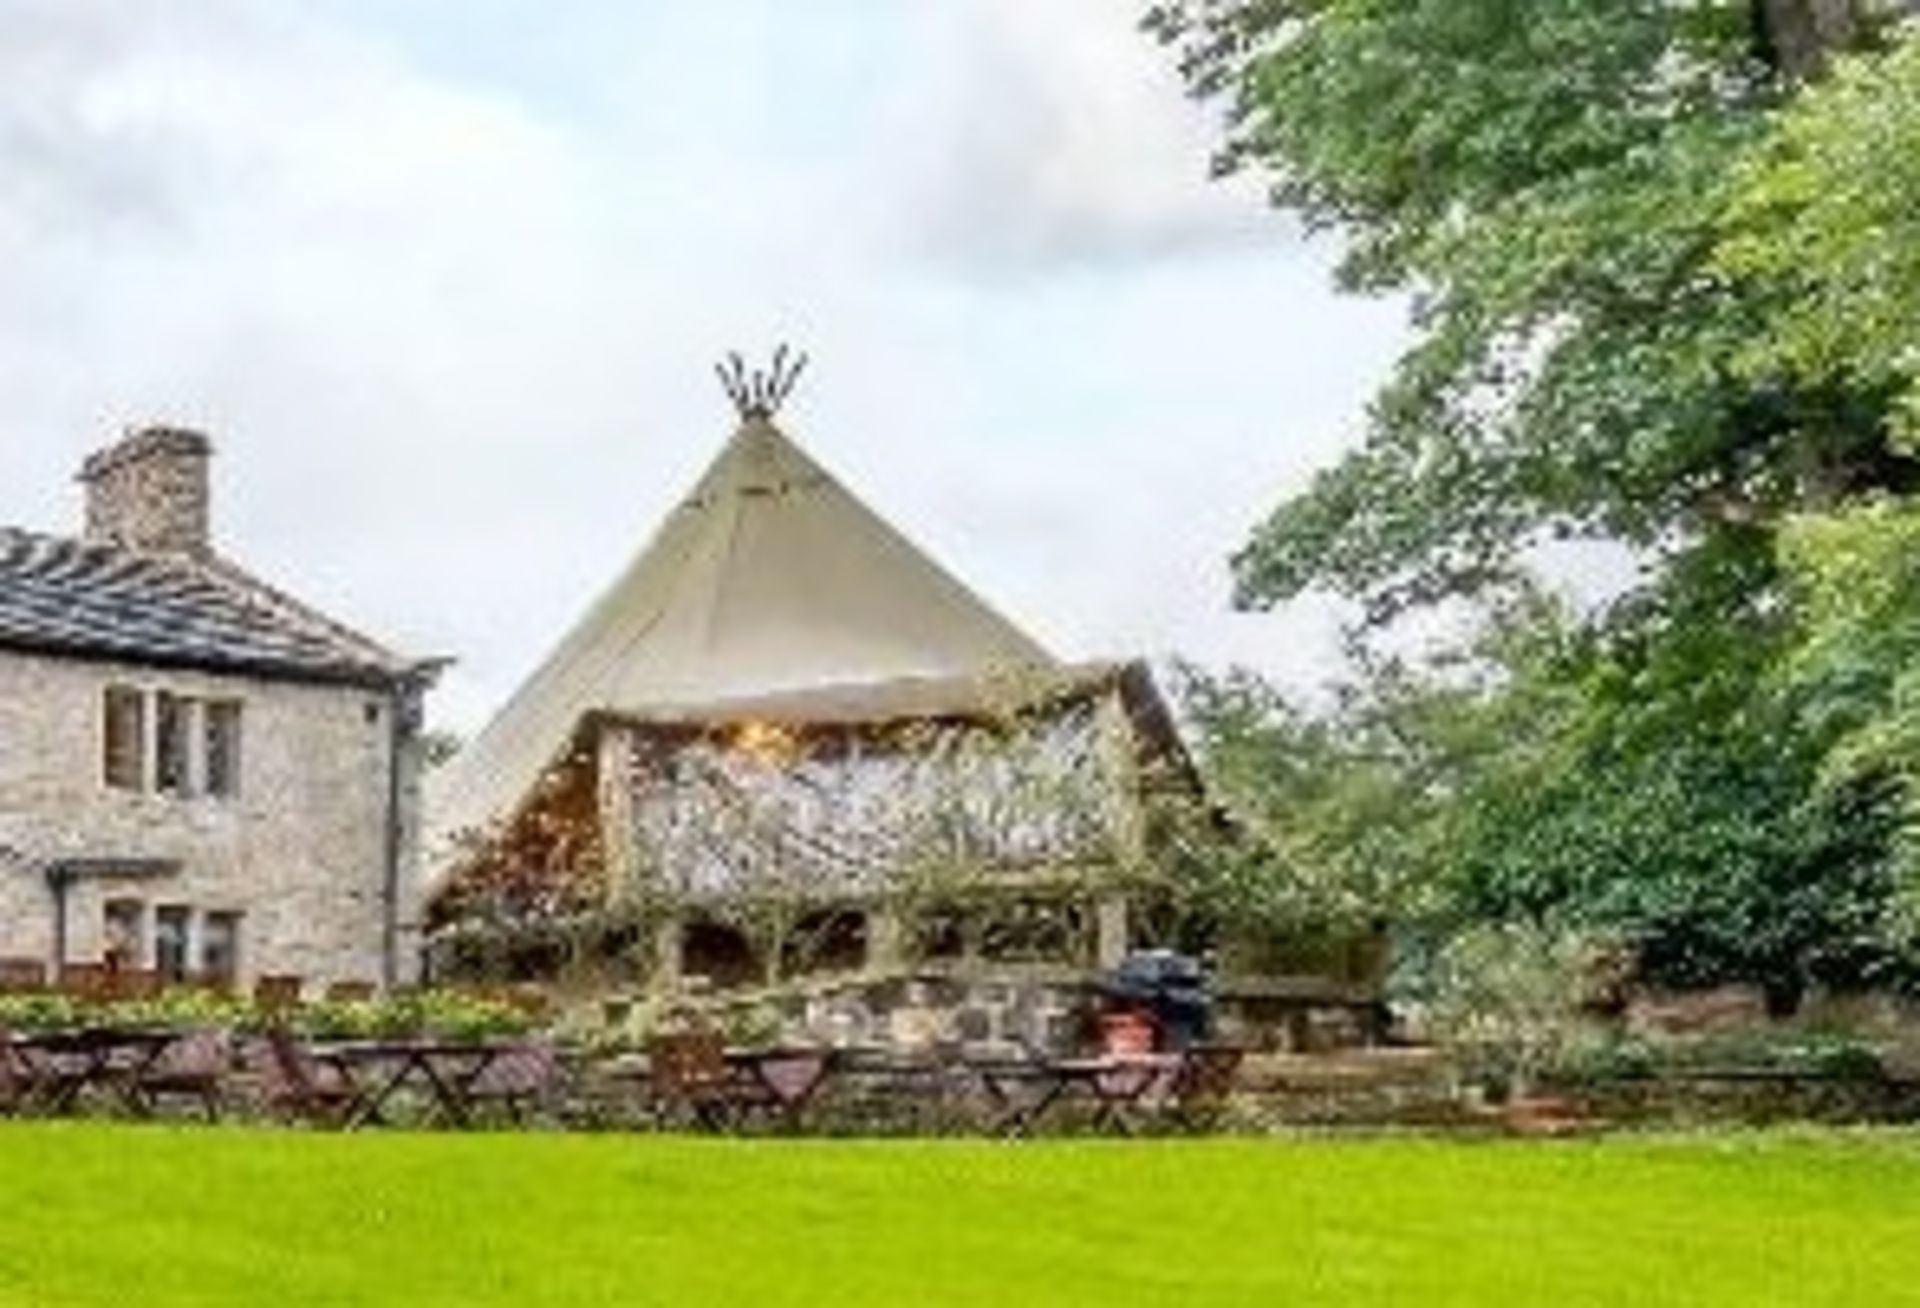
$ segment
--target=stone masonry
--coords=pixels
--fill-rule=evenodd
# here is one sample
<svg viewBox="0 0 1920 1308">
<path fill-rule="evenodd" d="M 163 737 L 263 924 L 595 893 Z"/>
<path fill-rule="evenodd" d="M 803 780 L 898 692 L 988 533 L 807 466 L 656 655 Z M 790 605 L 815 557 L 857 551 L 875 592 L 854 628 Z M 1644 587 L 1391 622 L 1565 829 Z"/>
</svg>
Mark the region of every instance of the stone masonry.
<svg viewBox="0 0 1920 1308">
<path fill-rule="evenodd" d="M 217 553 L 210 538 L 209 440 L 195 431 L 150 426 L 85 462 L 86 530 L 80 541 L 0 527 L 0 958 L 92 964 L 112 950 L 127 967 L 158 968 L 161 940 L 185 946 L 174 962 L 190 974 L 214 966 L 223 950 L 209 948 L 234 926 L 232 971 L 242 987 L 261 974 L 298 974 L 310 982 L 411 980 L 418 974 L 419 704 L 439 665 L 406 660 L 255 579 Z"/>
<path fill-rule="evenodd" d="M 104 904 L 110 899 L 138 899 L 150 915 L 163 904 L 190 907 L 196 936 L 208 912 L 240 914 L 239 967 L 242 982 L 262 973 L 295 973 L 316 981 L 380 978 L 390 702 L 376 692 L 0 653 L 0 846 L 26 857 L 0 860 L 0 956 L 49 959 L 53 942 L 53 896 L 38 870 L 54 859 L 161 859 L 179 864 L 179 875 L 152 879 L 89 878 L 74 885 L 68 901 L 68 959 L 81 962 L 102 957 Z M 106 788 L 101 779 L 103 696 L 110 685 L 240 701 L 244 731 L 238 792 L 230 798 L 133 793 Z M 414 905 L 401 903 L 401 958 L 413 959 Z M 152 965 L 150 939 L 139 963 Z M 401 883 L 410 890 L 417 877 L 408 870 Z"/>
<path fill-rule="evenodd" d="M 200 433 L 177 428 L 147 428 L 88 459 L 79 476 L 87 491 L 86 539 L 138 551 L 202 555 L 210 551 L 209 439 Z"/>
</svg>

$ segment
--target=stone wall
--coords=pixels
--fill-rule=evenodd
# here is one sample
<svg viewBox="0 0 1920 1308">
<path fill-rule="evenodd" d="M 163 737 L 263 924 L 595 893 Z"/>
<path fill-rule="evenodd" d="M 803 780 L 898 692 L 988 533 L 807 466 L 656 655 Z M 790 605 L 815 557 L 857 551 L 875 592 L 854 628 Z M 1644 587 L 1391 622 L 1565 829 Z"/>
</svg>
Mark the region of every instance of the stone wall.
<svg viewBox="0 0 1920 1308">
<path fill-rule="evenodd" d="M 1022 1045 L 1064 1053 L 1084 1047 L 1096 1040 L 1093 1018 L 1100 1005 L 1090 974 L 1076 969 L 958 967 L 921 969 L 883 975 L 866 974 L 814 981 L 774 991 L 716 998 L 711 1002 L 723 1022 L 765 1012 L 778 1017 L 779 1038 L 847 1046 L 906 1048 Z M 1216 1038 L 1258 1050 L 1320 1051 L 1363 1047 L 1373 1040 L 1365 1006 L 1321 986 L 1300 992 L 1290 1003 L 1275 1002 L 1271 985 L 1261 987 L 1255 1004 L 1239 988 L 1222 986 L 1216 997 Z"/>
<path fill-rule="evenodd" d="M 260 973 L 297 973 L 317 981 L 380 978 L 391 702 L 376 692 L 0 653 L 0 848 L 16 850 L 25 860 L 0 855 L 0 956 L 52 957 L 53 900 L 38 867 L 50 859 L 164 859 L 179 863 L 179 874 L 155 880 L 85 880 L 72 887 L 69 909 L 69 961 L 98 960 L 103 949 L 103 906 L 111 898 L 133 898 L 146 904 L 149 966 L 153 907 L 161 904 L 192 907 L 195 958 L 203 913 L 236 912 L 242 915 L 239 962 L 243 982 Z M 188 797 L 111 790 L 102 782 L 103 691 L 111 684 L 243 703 L 240 787 L 234 798 Z M 408 859 L 403 866 L 401 968 L 410 973 L 414 956 L 417 876 Z"/>
<path fill-rule="evenodd" d="M 80 476 L 87 489 L 86 531 L 88 539 L 133 549 L 171 553 L 203 554 L 208 548 L 210 523 L 209 463 L 212 445 L 198 432 L 168 428 L 148 428 L 89 458 Z"/>
</svg>

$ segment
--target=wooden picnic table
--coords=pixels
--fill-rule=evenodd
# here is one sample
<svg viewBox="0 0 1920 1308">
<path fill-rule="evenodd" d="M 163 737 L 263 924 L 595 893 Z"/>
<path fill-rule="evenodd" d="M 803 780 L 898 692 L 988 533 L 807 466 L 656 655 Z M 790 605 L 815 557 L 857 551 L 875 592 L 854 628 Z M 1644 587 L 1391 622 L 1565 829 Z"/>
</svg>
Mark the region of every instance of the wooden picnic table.
<svg viewBox="0 0 1920 1308">
<path fill-rule="evenodd" d="M 743 1078 L 743 1107 L 770 1107 L 788 1127 L 797 1127 L 810 1104 L 829 1081 L 840 1063 L 837 1051 L 830 1047 L 801 1045 L 761 1047 L 730 1047 L 723 1054 L 729 1066 Z"/>
<path fill-rule="evenodd" d="M 1182 1055 L 1150 1053 L 1061 1058 L 1023 1057 L 973 1059 L 968 1062 L 994 1111 L 993 1131 L 1010 1139 L 1028 1136 L 1047 1114 L 1069 1098 L 1085 1098 L 1095 1105 L 1093 1125 L 1123 1134 L 1131 1133 L 1130 1111 L 1154 1092 L 1170 1090 L 1183 1064 Z"/>
<path fill-rule="evenodd" d="M 143 1117 L 151 1114 L 152 1106 L 140 1089 L 140 1079 L 181 1035 L 167 1028 L 92 1027 L 13 1035 L 9 1049 L 26 1071 L 29 1103 L 36 1101 L 49 1112 L 60 1116 L 75 1111 L 86 1091 L 110 1089 L 130 1112 Z"/>
<path fill-rule="evenodd" d="M 464 1129 L 471 1121 L 472 1087 L 491 1065 L 514 1048 L 514 1044 L 489 1041 L 459 1041 L 431 1038 L 397 1038 L 317 1042 L 310 1047 L 312 1056 L 334 1067 L 356 1096 L 341 1124 L 348 1129 L 387 1122 L 386 1111 L 393 1098 L 410 1085 L 425 1092 L 434 1118 L 447 1125 Z"/>
</svg>

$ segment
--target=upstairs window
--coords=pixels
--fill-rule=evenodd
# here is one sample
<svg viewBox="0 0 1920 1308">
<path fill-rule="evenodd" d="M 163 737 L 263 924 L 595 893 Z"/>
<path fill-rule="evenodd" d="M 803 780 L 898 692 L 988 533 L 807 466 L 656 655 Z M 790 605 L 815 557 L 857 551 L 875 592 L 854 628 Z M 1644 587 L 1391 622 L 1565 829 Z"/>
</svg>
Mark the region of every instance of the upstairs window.
<svg viewBox="0 0 1920 1308">
<path fill-rule="evenodd" d="M 239 791 L 241 725 L 241 704 L 237 701 L 208 701 L 203 706 L 203 773 L 204 793 L 210 796 L 223 798 L 235 796 Z"/>
<path fill-rule="evenodd" d="M 191 772 L 189 718 L 191 710 L 190 701 L 163 691 L 155 696 L 155 789 L 161 793 L 182 796 L 191 793 Z"/>
<path fill-rule="evenodd" d="M 106 786 L 119 790 L 156 793 L 178 797 L 232 798 L 241 792 L 243 706 L 239 700 L 194 698 L 165 691 L 152 692 L 118 685 L 105 691 L 103 715 L 103 776 Z"/>
<path fill-rule="evenodd" d="M 119 790 L 142 791 L 146 788 L 146 696 L 143 691 L 124 687 L 110 687 L 105 693 L 103 771 L 106 786 Z"/>
</svg>

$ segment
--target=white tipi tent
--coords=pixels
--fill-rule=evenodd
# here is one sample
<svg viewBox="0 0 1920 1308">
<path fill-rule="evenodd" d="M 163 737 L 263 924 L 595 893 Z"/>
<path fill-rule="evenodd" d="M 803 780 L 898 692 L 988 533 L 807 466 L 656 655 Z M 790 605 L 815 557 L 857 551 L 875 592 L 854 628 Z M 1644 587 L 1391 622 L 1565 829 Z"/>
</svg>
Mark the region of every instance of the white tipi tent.
<svg viewBox="0 0 1920 1308">
<path fill-rule="evenodd" d="M 744 424 L 647 546 L 470 746 L 430 779 L 427 799 L 432 848 L 510 817 L 591 711 L 646 714 L 811 690 L 1056 666 L 1049 654 L 874 513 L 773 426 L 768 406 L 743 405 Z"/>
</svg>

